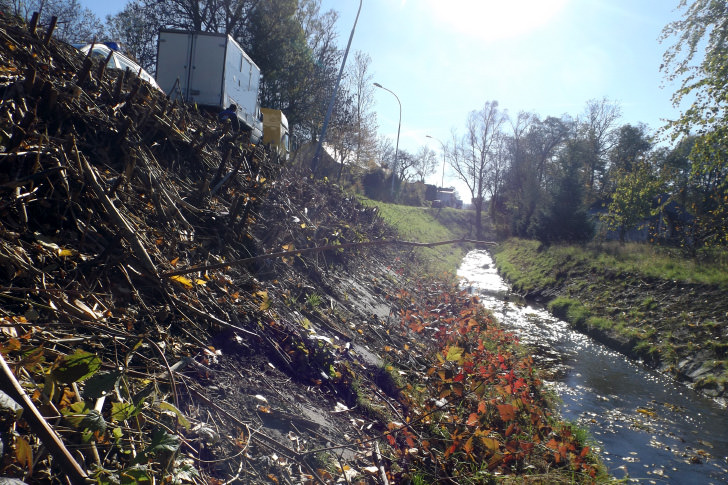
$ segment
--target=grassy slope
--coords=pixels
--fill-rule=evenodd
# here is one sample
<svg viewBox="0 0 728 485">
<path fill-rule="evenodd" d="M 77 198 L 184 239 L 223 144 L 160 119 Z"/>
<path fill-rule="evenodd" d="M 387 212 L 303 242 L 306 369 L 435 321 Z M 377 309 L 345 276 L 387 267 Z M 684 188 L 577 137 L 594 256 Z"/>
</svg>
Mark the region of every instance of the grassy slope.
<svg viewBox="0 0 728 485">
<path fill-rule="evenodd" d="M 380 213 L 385 220 L 396 228 L 402 239 L 420 242 L 433 242 L 472 237 L 474 231 L 473 222 L 474 212 L 449 208 L 435 209 L 392 204 L 361 198 L 363 203 L 378 207 Z M 420 253 L 426 264 L 427 271 L 431 273 L 455 272 L 465 254 L 472 246 L 464 244 L 462 245 L 444 245 L 431 248 L 419 248 Z"/>
<path fill-rule="evenodd" d="M 499 270 L 517 291 L 549 301 L 550 308 L 559 316 L 624 352 L 651 361 L 679 378 L 691 381 L 697 387 L 713 397 L 724 396 L 728 375 L 728 346 L 725 342 L 728 310 L 728 272 L 723 264 L 702 264 L 644 245 L 578 247 L 556 245 L 545 248 L 535 241 L 512 239 L 498 246 L 495 257 Z"/>
</svg>

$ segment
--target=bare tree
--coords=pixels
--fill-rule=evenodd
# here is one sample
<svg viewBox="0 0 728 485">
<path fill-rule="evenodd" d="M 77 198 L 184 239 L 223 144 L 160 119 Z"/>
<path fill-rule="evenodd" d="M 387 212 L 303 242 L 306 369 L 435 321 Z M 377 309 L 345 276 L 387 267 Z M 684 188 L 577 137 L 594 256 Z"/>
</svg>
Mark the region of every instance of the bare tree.
<svg viewBox="0 0 728 485">
<path fill-rule="evenodd" d="M 156 70 L 157 45 L 159 28 L 164 25 L 164 21 L 160 14 L 159 8 L 140 0 L 135 0 L 128 3 L 124 9 L 114 16 L 107 17 L 107 24 L 111 38 L 122 43 L 128 54 L 134 57 L 140 66 L 149 72 L 154 74 Z"/>
<path fill-rule="evenodd" d="M 500 149 L 497 145 L 502 141 L 502 128 L 508 116 L 499 110 L 497 101 L 488 101 L 481 110 L 471 112 L 468 118 L 466 134 L 459 140 L 454 137 L 453 148 L 450 153 L 451 166 L 467 186 L 472 196 L 472 200 L 476 214 L 476 234 L 479 238 L 483 236 L 482 222 L 481 218 L 486 194 L 493 193 L 496 189 L 493 184 L 500 180 L 502 176 L 501 158 Z"/>
<path fill-rule="evenodd" d="M 602 178 L 606 172 L 608 162 L 607 153 L 616 143 L 616 123 L 622 114 L 619 105 L 604 98 L 600 100 L 593 99 L 587 102 L 585 112 L 579 120 L 579 136 L 588 143 L 590 150 L 588 158 L 585 162 L 585 168 L 587 175 L 587 183 L 593 195 L 600 188 Z"/>
<path fill-rule="evenodd" d="M 351 66 L 347 78 L 349 80 L 348 87 L 354 98 L 356 133 L 356 147 L 354 164 L 359 167 L 372 160 L 376 147 L 376 140 L 377 122 L 376 115 L 373 111 L 373 75 L 370 70 L 371 56 L 358 50 L 354 56 L 354 62 Z"/>
<path fill-rule="evenodd" d="M 382 168 L 389 169 L 393 166 L 395 152 L 395 148 L 390 138 L 385 136 L 379 136 L 377 140 L 376 153 L 377 151 L 377 157 L 379 164 Z"/>
<path fill-rule="evenodd" d="M 438 163 L 436 153 L 426 145 L 423 145 L 418 151 L 415 157 L 415 164 L 413 167 L 414 172 L 418 177 L 420 182 L 424 183 L 427 176 L 433 174 Z"/>
<path fill-rule="evenodd" d="M 100 40 L 104 37 L 104 31 L 101 20 L 90 10 L 81 6 L 78 0 L 8 0 L 6 6 L 11 13 L 29 20 L 34 12 L 39 12 L 39 25 L 49 25 L 52 17 L 58 18 L 54 35 L 56 39 L 69 43 L 89 43 L 95 39 Z"/>
<path fill-rule="evenodd" d="M 415 172 L 414 168 L 417 164 L 416 157 L 411 153 L 406 150 L 400 148 L 397 157 L 397 164 L 396 168 L 397 174 L 397 178 L 402 182 L 409 182 Z"/>
</svg>

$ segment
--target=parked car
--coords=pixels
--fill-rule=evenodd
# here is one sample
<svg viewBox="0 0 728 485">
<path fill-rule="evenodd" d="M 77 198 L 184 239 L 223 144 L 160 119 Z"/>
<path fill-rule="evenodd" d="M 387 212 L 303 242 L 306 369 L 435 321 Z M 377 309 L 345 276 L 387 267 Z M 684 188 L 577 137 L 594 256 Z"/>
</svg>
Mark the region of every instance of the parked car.
<svg viewBox="0 0 728 485">
<path fill-rule="evenodd" d="M 154 77 L 151 75 L 134 61 L 122 53 L 118 49 L 118 44 L 109 42 L 111 43 L 86 44 L 78 49 L 87 56 L 92 47 L 91 56 L 99 59 L 105 61 L 109 54 L 112 54 L 107 67 L 113 69 L 125 70 L 129 69 L 133 74 L 137 75 L 160 92 L 164 92 L 157 83 Z"/>
</svg>

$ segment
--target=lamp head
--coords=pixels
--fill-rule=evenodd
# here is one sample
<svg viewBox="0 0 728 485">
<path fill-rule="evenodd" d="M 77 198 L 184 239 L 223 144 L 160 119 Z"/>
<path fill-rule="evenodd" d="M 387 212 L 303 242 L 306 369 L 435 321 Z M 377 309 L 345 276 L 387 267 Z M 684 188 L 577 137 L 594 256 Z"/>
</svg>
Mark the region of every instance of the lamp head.
<svg viewBox="0 0 728 485">
<path fill-rule="evenodd" d="M 382 88 L 382 85 L 376 82 L 372 84 L 375 84 L 373 85 L 379 88 Z"/>
</svg>

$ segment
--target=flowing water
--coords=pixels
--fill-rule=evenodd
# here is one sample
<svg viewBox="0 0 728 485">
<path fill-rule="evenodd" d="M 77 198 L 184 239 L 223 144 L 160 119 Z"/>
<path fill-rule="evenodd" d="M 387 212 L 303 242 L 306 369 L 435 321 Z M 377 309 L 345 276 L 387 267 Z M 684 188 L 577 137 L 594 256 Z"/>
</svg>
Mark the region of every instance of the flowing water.
<svg viewBox="0 0 728 485">
<path fill-rule="evenodd" d="M 629 483 L 717 484 L 728 483 L 728 411 L 714 401 L 704 398 L 690 389 L 600 344 L 589 337 L 570 329 L 568 324 L 552 316 L 545 309 L 519 301 L 509 294 L 509 288 L 497 273 L 490 255 L 485 251 L 471 251 L 464 259 L 458 273 L 463 279 L 462 286 L 480 297 L 482 304 L 494 313 L 503 326 L 515 332 L 522 343 L 532 347 L 535 361 L 553 376 L 548 382 L 563 401 L 560 410 L 562 417 L 588 429 L 611 474 L 617 478 L 629 477 Z"/>
</svg>

